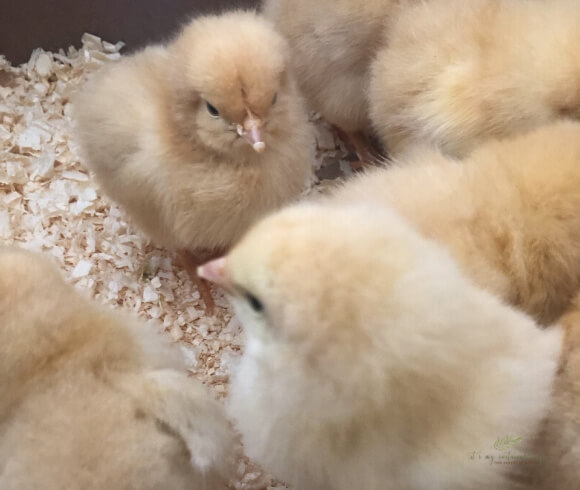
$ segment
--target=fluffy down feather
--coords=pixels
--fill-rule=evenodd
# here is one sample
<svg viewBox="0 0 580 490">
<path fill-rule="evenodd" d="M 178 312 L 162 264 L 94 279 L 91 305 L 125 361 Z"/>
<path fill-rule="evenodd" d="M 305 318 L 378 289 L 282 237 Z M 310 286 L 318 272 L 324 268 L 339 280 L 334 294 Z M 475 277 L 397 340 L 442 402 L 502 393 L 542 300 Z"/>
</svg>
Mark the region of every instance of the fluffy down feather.
<svg viewBox="0 0 580 490">
<path fill-rule="evenodd" d="M 370 89 L 370 108 L 373 125 L 391 153 L 396 155 L 415 142 L 422 141 L 436 145 L 451 156 L 464 156 L 486 139 L 512 135 L 560 118 L 580 118 L 580 64 L 578 53 L 580 42 L 580 3 L 575 0 L 438 0 L 418 3 L 404 10 L 390 30 L 388 42 L 373 63 Z"/>
<path fill-rule="evenodd" d="M 63 280 L 56 268 L 47 258 L 17 249 L 0 249 L 0 425 L 0 488 L 7 490 L 111 489 L 116 490 L 205 490 L 225 488 L 229 473 L 233 438 L 223 410 L 200 383 L 188 378 L 177 352 L 149 329 L 132 319 L 90 303 Z"/>
<path fill-rule="evenodd" d="M 374 0 L 362 2 L 351 0 L 323 0 L 315 2 L 307 0 L 264 0 L 264 14 L 273 20 L 290 44 L 292 65 L 301 89 L 314 109 L 319 112 L 330 122 L 347 132 L 364 131 L 370 128 L 366 95 L 368 89 L 370 64 L 385 35 L 385 27 L 397 11 L 402 0 Z"/>
<path fill-rule="evenodd" d="M 192 21 L 167 45 L 150 47 L 105 69 L 94 77 L 74 101 L 77 133 L 86 161 L 109 196 L 119 203 L 156 242 L 171 249 L 187 251 L 194 258 L 229 248 L 255 220 L 295 198 L 307 187 L 312 174 L 314 155 L 314 135 L 288 65 L 288 47 L 269 22 L 252 12 L 232 12 L 221 16 L 201 17 Z"/>
<path fill-rule="evenodd" d="M 230 408 L 240 428 L 248 454 L 296 488 L 382 490 L 389 487 L 404 490 L 482 490 L 511 488 L 500 467 L 468 457 L 473 451 L 491 450 L 498 435 L 513 434 L 523 438 L 535 433 L 548 404 L 562 339 L 560 328 L 542 331 L 532 320 L 470 283 L 443 249 L 424 238 L 388 208 L 304 204 L 287 209 L 262 221 L 224 258 L 201 267 L 200 274 L 226 286 L 245 329 L 248 344 L 232 382 Z"/>
<path fill-rule="evenodd" d="M 552 399 L 550 411 L 534 450 L 538 457 L 538 464 L 533 467 L 535 471 L 532 488 L 536 490 L 570 489 L 577 488 L 580 481 L 580 326 L 580 296 L 577 296 L 570 309 L 562 318 L 561 322 L 565 328 L 564 348 Z"/>
<path fill-rule="evenodd" d="M 563 121 L 502 141 L 493 141 L 481 146 L 464 161 L 453 160 L 433 149 L 417 148 L 398 159 L 389 168 L 376 170 L 349 182 L 329 199 L 339 202 L 364 202 L 394 207 L 426 236 L 446 246 L 465 272 L 480 286 L 500 296 L 503 300 L 521 308 L 545 325 L 555 322 L 564 312 L 580 286 L 580 138 L 580 123 Z"/>
</svg>

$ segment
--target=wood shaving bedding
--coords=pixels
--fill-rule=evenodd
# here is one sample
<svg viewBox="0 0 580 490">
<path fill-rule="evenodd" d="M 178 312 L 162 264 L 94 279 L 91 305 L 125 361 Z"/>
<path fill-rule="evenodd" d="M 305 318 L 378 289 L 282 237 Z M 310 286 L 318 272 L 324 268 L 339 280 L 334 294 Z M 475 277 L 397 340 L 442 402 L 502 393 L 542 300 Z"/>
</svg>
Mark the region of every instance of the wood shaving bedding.
<svg viewBox="0 0 580 490">
<path fill-rule="evenodd" d="M 227 394 L 230 367 L 242 350 L 241 326 L 233 316 L 227 300 L 219 290 L 213 289 L 218 314 L 212 318 L 205 317 L 197 289 L 168 252 L 153 245 L 128 219 L 121 209 L 102 195 L 100 190 L 78 157 L 78 150 L 71 138 L 71 95 L 85 81 L 87 76 L 103 65 L 121 57 L 122 42 L 112 44 L 85 33 L 80 50 L 73 47 L 53 53 L 38 49 L 33 51 L 28 62 L 15 68 L 0 55 L 0 244 L 15 245 L 52 255 L 63 267 L 70 281 L 100 302 L 133 311 L 152 323 L 151 328 L 161 327 L 182 349 L 190 372 L 211 388 L 221 398 Z M 319 180 L 309 193 L 319 193 L 350 173 L 346 151 L 319 116 L 313 115 L 312 119 L 317 129 L 317 155 Z M 230 487 L 237 489 L 272 489 L 285 487 L 271 479 L 245 457 L 240 455 L 236 478 Z"/>
</svg>

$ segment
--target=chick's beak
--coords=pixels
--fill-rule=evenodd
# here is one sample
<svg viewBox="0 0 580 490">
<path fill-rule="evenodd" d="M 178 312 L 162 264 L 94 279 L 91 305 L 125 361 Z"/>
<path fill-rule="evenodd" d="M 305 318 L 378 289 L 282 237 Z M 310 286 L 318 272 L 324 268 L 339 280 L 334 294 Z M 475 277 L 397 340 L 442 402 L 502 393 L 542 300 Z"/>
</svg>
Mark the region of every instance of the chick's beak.
<svg viewBox="0 0 580 490">
<path fill-rule="evenodd" d="M 262 134 L 262 121 L 248 110 L 247 116 L 242 125 L 238 125 L 237 130 L 238 134 L 248 141 L 248 142 L 257 153 L 262 153 L 265 149 L 265 143 Z"/>
<path fill-rule="evenodd" d="M 226 257 L 220 257 L 220 258 L 212 260 L 202 265 L 197 268 L 197 273 L 199 277 L 216 284 L 227 290 L 230 290 L 230 284 L 226 276 Z"/>
</svg>

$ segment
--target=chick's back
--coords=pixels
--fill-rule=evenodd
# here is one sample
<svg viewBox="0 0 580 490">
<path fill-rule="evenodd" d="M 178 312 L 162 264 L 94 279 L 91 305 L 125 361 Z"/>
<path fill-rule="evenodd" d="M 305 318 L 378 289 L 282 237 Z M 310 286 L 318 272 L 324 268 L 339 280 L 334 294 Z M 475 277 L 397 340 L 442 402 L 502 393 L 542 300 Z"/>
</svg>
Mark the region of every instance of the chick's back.
<svg viewBox="0 0 580 490">
<path fill-rule="evenodd" d="M 438 0 L 418 3 L 404 10 L 390 30 L 388 41 L 378 54 L 373 64 L 369 95 L 371 118 L 377 133 L 393 155 L 399 154 L 414 143 L 423 142 L 435 144 L 450 156 L 465 157 L 478 145 L 489 139 L 517 134 L 561 118 L 580 116 L 580 68 L 576 51 L 580 38 L 580 5 L 573 0 L 537 1 L 502 0 Z"/>
<path fill-rule="evenodd" d="M 66 283 L 48 259 L 22 250 L 0 248 L 0 266 L 3 271 L 0 283 L 0 434 L 0 487 L 6 490 L 59 489 L 172 489 L 223 488 L 227 479 L 232 440 L 229 427 L 221 407 L 198 382 L 188 379 L 174 349 L 140 323 L 91 304 Z"/>
<path fill-rule="evenodd" d="M 392 167 L 377 170 L 348 183 L 330 198 L 339 201 L 371 202 L 394 207 L 425 235 L 448 247 L 465 272 L 480 286 L 498 295 L 508 302 L 518 306 L 544 324 L 550 324 L 559 318 L 580 285 L 580 220 L 577 210 L 580 204 L 580 124 L 563 121 L 507 140 L 490 142 L 480 147 L 466 161 L 453 160 L 431 148 L 419 147 L 397 160 Z"/>
</svg>

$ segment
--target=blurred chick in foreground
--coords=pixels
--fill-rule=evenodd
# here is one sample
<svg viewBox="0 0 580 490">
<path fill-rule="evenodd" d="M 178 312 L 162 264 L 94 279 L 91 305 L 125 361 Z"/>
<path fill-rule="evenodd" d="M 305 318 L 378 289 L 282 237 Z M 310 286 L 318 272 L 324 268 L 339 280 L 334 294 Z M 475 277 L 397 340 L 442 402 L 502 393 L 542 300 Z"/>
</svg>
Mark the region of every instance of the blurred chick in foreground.
<svg viewBox="0 0 580 490">
<path fill-rule="evenodd" d="M 580 3 L 576 0 L 439 0 L 418 3 L 404 10 L 390 30 L 388 42 L 373 64 L 369 103 L 374 126 L 390 153 L 395 155 L 414 143 L 422 141 L 437 145 L 450 156 L 464 156 L 486 139 L 511 135 L 560 118 L 580 118 Z"/>
<path fill-rule="evenodd" d="M 362 202 L 392 206 L 425 235 L 447 246 L 464 271 L 480 286 L 500 296 L 503 300 L 521 308 L 545 325 L 556 321 L 564 312 L 580 286 L 580 123 L 562 121 L 510 139 L 490 142 L 480 147 L 465 161 L 452 160 L 433 149 L 418 148 L 395 162 L 387 169 L 378 169 L 348 182 L 330 198 L 335 202 Z"/>
<path fill-rule="evenodd" d="M 501 303 L 495 296 L 477 288 L 464 277 L 444 249 L 423 238 L 388 208 L 303 204 L 287 209 L 260 222 L 227 256 L 200 267 L 200 274 L 226 287 L 247 335 L 246 349 L 231 387 L 231 410 L 242 433 L 247 453 L 279 477 L 298 488 L 317 489 L 480 490 L 509 488 L 500 467 L 468 458 L 471 452 L 491 448 L 499 434 L 532 435 L 545 412 L 561 346 L 561 329 L 540 330 L 529 317 Z"/>
<path fill-rule="evenodd" d="M 326 120 L 336 127 L 346 141 L 352 145 L 361 160 L 372 160 L 372 152 L 368 140 L 370 125 L 367 102 L 367 91 L 370 77 L 369 72 L 371 61 L 381 45 L 385 32 L 385 27 L 395 14 L 403 0 L 373 0 L 362 2 L 351 0 L 264 0 L 264 15 L 273 20 L 290 43 L 292 65 L 301 89 L 314 109 L 322 114 Z"/>
<path fill-rule="evenodd" d="M 541 490 L 570 489 L 578 488 L 580 480 L 580 294 L 575 300 L 571 308 L 561 320 L 566 332 L 565 336 L 563 353 L 554 390 L 552 405 L 540 437 L 537 441 L 534 451 L 538 456 L 539 465 L 535 466 L 535 479 L 532 488 Z"/>
<path fill-rule="evenodd" d="M 200 17 L 192 22 L 168 45 L 150 47 L 105 68 L 90 81 L 74 102 L 77 133 L 86 161 L 107 193 L 122 206 L 157 243 L 180 252 L 184 263 L 198 284 L 210 312 L 214 306 L 208 288 L 195 277 L 195 267 L 210 256 L 222 253 L 259 217 L 295 198 L 306 188 L 311 178 L 314 159 L 314 140 L 313 131 L 289 69 L 287 44 L 269 22 L 252 12 L 234 12 L 219 16 Z"/>
<path fill-rule="evenodd" d="M 232 436 L 222 408 L 198 381 L 187 378 L 184 365 L 178 361 L 179 354 L 148 328 L 132 319 L 90 303 L 63 280 L 60 274 L 47 258 L 17 249 L 3 248 L 0 252 L 0 425 L 0 487 L 4 490 L 99 490 L 103 489 L 122 490 L 204 490 L 225 488 L 232 445 Z"/>
</svg>

